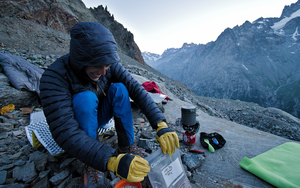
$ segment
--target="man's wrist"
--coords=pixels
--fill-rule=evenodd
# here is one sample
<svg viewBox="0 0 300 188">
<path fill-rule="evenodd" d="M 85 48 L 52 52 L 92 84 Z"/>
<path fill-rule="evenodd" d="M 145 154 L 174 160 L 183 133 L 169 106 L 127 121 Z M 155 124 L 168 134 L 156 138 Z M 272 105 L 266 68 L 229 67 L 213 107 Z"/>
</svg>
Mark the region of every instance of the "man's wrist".
<svg viewBox="0 0 300 188">
<path fill-rule="evenodd" d="M 167 122 L 162 121 L 158 123 L 157 126 L 158 127 L 156 132 L 157 132 L 161 129 L 164 128 L 168 128 L 167 124 L 165 123 Z"/>
</svg>

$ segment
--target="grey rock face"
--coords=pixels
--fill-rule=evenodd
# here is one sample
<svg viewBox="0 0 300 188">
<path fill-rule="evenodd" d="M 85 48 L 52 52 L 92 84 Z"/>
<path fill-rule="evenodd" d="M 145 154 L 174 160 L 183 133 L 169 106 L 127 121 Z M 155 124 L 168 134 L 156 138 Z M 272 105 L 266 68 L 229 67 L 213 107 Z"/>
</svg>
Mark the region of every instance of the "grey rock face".
<svg viewBox="0 0 300 188">
<path fill-rule="evenodd" d="M 109 28 L 116 40 L 120 51 L 141 63 L 145 64 L 139 48 L 134 40 L 133 34 L 126 29 L 123 25 L 116 21 L 111 13 L 101 5 L 95 8 L 88 9 L 81 0 L 67 1 L 60 1 L 30 0 L 19 2 L 14 1 L 16 0 L 9 0 L 0 2 L 0 25 L 2 26 L 0 29 L 0 42 L 10 48 L 16 48 L 24 50 L 30 49 L 33 52 L 41 54 L 52 54 L 63 55 L 69 52 L 69 39 L 70 41 L 69 31 L 76 23 L 88 21 L 91 22 L 98 22 Z"/>
</svg>

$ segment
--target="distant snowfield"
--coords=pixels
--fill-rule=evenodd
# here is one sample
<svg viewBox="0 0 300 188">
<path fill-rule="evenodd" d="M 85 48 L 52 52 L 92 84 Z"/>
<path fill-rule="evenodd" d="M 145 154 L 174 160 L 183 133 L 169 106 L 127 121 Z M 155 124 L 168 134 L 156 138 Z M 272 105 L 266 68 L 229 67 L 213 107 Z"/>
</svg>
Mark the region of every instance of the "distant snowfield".
<svg viewBox="0 0 300 188">
<path fill-rule="evenodd" d="M 148 52 L 143 52 L 142 54 L 145 60 L 146 59 L 147 59 L 151 61 L 156 61 L 161 58 L 161 55 L 156 54 Z"/>
<path fill-rule="evenodd" d="M 276 31 L 277 30 L 278 30 L 284 27 L 286 23 L 290 21 L 292 19 L 296 17 L 300 17 L 300 9 L 295 12 L 289 17 L 284 18 L 278 22 L 274 23 L 274 24 L 271 28 Z"/>
</svg>

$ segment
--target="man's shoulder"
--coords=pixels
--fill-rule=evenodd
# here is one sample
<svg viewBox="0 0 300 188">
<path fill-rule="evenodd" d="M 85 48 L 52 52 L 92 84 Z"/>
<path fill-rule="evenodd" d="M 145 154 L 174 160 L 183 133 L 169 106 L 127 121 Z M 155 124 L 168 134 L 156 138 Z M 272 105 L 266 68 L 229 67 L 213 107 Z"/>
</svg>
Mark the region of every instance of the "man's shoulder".
<svg viewBox="0 0 300 188">
<path fill-rule="evenodd" d="M 49 66 L 49 68 L 60 68 L 68 66 L 69 58 L 70 57 L 69 54 L 67 54 L 65 55 L 60 57 Z"/>
<path fill-rule="evenodd" d="M 69 68 L 68 61 L 69 57 L 68 54 L 63 56 L 62 56 L 52 63 L 44 72 L 41 79 L 41 82 L 47 81 L 48 82 L 55 82 L 58 80 L 65 80 L 66 76 L 67 78 L 70 73 L 70 66 Z"/>
<path fill-rule="evenodd" d="M 68 62 L 69 60 L 69 54 L 65 54 L 67 55 L 62 56 L 52 63 L 45 71 L 54 72 L 52 71 L 59 73 L 67 72 L 69 68 Z"/>
</svg>

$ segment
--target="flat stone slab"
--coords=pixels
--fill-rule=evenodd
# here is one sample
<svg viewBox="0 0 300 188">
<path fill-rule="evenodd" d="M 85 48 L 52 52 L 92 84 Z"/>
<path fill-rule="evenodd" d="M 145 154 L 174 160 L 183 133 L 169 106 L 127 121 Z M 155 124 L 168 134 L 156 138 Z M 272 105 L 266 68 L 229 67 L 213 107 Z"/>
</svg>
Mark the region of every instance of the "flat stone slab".
<svg viewBox="0 0 300 188">
<path fill-rule="evenodd" d="M 196 143 L 191 147 L 194 149 L 204 150 L 206 158 L 204 162 L 198 170 L 198 173 L 193 174 L 197 186 L 209 188 L 212 187 L 226 187 L 226 185 L 240 185 L 246 188 L 254 188 L 258 187 L 263 188 L 271 188 L 275 187 L 247 171 L 241 168 L 239 164 L 244 157 L 252 158 L 284 143 L 289 142 L 296 142 L 291 140 L 287 139 L 268 133 L 242 125 L 223 119 L 211 116 L 197 109 L 198 116 L 196 118 L 200 124 L 200 129 L 196 136 Z M 225 138 L 226 142 L 224 147 L 212 153 L 207 149 L 203 148 L 200 142 L 200 132 L 204 132 L 208 133 L 217 132 Z M 169 101 L 167 105 L 164 105 L 165 111 L 164 115 L 166 116 L 168 121 L 175 123 L 176 118 L 180 117 L 181 112 L 180 110 L 181 106 L 188 104 L 174 98 L 174 101 Z"/>
</svg>

